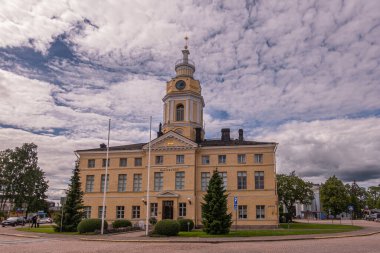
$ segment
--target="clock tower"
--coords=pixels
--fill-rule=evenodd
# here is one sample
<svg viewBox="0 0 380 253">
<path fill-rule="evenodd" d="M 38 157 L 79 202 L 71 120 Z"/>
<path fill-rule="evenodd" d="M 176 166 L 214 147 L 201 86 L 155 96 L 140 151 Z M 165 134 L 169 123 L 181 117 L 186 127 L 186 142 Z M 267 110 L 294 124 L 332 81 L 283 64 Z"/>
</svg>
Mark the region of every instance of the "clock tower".
<svg viewBox="0 0 380 253">
<path fill-rule="evenodd" d="M 164 102 L 163 109 L 164 124 L 163 125 L 163 133 L 166 133 L 170 131 L 174 131 L 194 141 L 198 141 L 203 140 L 204 135 L 203 124 L 203 109 L 205 105 L 201 92 L 201 86 L 199 81 L 194 79 L 193 75 L 195 71 L 195 65 L 189 58 L 190 53 L 188 49 L 187 42 L 188 38 L 185 36 L 186 44 L 182 52 L 183 56 L 182 59 L 176 61 L 175 68 L 176 76 L 167 82 L 166 94 L 162 101 Z"/>
</svg>

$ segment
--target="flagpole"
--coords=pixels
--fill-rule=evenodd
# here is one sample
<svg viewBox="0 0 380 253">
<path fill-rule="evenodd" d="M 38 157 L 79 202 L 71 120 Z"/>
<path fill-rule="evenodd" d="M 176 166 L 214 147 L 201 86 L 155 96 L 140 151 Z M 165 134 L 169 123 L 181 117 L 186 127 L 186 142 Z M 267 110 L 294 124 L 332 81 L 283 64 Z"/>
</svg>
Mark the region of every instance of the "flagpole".
<svg viewBox="0 0 380 253">
<path fill-rule="evenodd" d="M 150 116 L 150 122 L 149 135 L 148 154 L 148 158 L 147 183 L 147 194 L 146 211 L 145 234 L 147 236 L 148 236 L 149 226 L 150 200 L 150 196 L 149 192 L 150 188 L 150 176 L 151 158 L 151 136 L 152 120 L 152 116 Z"/>
<path fill-rule="evenodd" d="M 108 163 L 109 155 L 109 151 L 110 133 L 111 119 L 109 119 L 108 130 L 108 139 L 107 144 L 106 159 L 105 174 L 105 178 L 103 186 L 103 195 L 102 212 L 101 231 L 102 236 L 104 233 L 104 228 L 105 210 L 106 198 L 108 173 L 108 169 L 109 161 Z"/>
</svg>

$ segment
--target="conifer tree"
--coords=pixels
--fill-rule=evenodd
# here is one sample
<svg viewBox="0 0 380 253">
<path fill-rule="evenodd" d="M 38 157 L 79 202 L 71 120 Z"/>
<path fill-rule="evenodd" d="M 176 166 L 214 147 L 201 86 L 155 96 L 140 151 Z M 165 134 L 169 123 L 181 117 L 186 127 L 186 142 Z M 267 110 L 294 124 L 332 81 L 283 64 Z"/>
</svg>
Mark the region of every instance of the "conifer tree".
<svg viewBox="0 0 380 253">
<path fill-rule="evenodd" d="M 62 230 L 64 232 L 73 232 L 77 231 L 77 227 L 83 217 L 83 193 L 81 189 L 81 186 L 79 174 L 79 161 L 76 161 L 75 167 L 73 171 L 73 174 L 70 180 L 69 188 L 67 193 L 66 200 L 65 204 L 63 205 L 63 209 Z M 58 226 L 57 230 L 60 230 L 60 226 Z M 58 219 L 61 219 L 60 215 Z"/>
<path fill-rule="evenodd" d="M 228 234 L 232 223 L 231 219 L 232 215 L 227 213 L 227 194 L 225 194 L 226 191 L 223 186 L 223 178 L 219 175 L 217 170 L 215 170 L 210 180 L 208 185 L 207 192 L 203 197 L 204 203 L 202 203 L 202 215 L 203 231 L 209 234 Z"/>
</svg>

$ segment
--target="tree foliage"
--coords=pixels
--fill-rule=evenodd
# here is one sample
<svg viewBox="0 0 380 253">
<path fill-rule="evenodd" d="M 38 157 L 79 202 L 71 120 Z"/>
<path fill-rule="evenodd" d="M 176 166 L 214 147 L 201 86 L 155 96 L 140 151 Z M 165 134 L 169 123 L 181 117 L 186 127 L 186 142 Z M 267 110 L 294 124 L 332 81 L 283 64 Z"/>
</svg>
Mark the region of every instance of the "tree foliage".
<svg viewBox="0 0 380 253">
<path fill-rule="evenodd" d="M 207 192 L 203 197 L 204 203 L 202 203 L 202 217 L 203 229 L 206 233 L 211 234 L 225 234 L 229 233 L 232 222 L 231 219 L 233 215 L 227 213 L 228 210 L 227 205 L 227 199 L 228 195 L 224 193 L 226 192 L 223 186 L 223 182 L 222 178 L 215 169 L 208 185 Z"/>
<path fill-rule="evenodd" d="M 292 220 L 291 219 L 295 214 L 293 209 L 294 203 L 298 202 L 302 204 L 310 204 L 313 198 L 312 183 L 306 182 L 297 176 L 293 170 L 289 175 L 283 174 L 277 174 L 277 190 L 278 194 L 279 202 L 285 206 L 288 211 L 288 219 Z"/>
<path fill-rule="evenodd" d="M 325 183 L 321 185 L 320 192 L 320 199 L 322 203 L 323 208 L 325 212 L 330 213 L 334 216 L 346 211 L 348 206 L 349 201 L 349 197 L 347 189 L 344 185 L 342 181 L 340 180 L 334 175 L 328 179 Z"/>
<path fill-rule="evenodd" d="M 47 198 L 46 193 L 48 189 L 48 181 L 46 180 L 44 171 L 42 171 L 38 165 L 38 159 L 37 146 L 33 143 L 26 143 L 21 146 L 14 149 L 7 149 L 0 152 L 0 184 L 2 188 L 2 193 L 0 196 L 0 210 L 4 210 L 7 201 L 13 205 L 15 209 L 20 208 L 26 208 L 26 212 L 33 212 L 42 209 L 46 207 L 45 199 Z"/>
<path fill-rule="evenodd" d="M 349 196 L 349 205 L 353 206 L 353 212 L 354 218 L 361 218 L 363 213 L 362 211 L 365 207 L 366 202 L 368 194 L 365 188 L 361 187 L 355 181 L 350 185 L 351 184 L 346 184 L 346 188 Z"/>
<path fill-rule="evenodd" d="M 63 232 L 73 232 L 77 231 L 78 224 L 80 223 L 83 217 L 83 193 L 81 189 L 81 186 L 79 174 L 79 161 L 77 161 L 74 168 L 72 178 L 71 176 L 69 187 L 66 198 L 66 201 L 63 206 L 63 210 L 62 229 Z M 61 215 L 58 216 L 59 220 L 61 219 Z"/>
<path fill-rule="evenodd" d="M 369 209 L 373 209 L 375 208 L 380 209 L 380 185 L 378 186 L 371 186 L 368 188 L 367 195 L 366 204 Z"/>
</svg>

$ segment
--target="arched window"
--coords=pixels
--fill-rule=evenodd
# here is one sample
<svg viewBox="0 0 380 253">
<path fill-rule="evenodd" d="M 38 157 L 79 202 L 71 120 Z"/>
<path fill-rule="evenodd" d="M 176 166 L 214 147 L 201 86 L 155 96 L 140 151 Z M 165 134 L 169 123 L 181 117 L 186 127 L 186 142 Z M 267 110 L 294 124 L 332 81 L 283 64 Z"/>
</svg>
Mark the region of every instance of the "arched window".
<svg viewBox="0 0 380 253">
<path fill-rule="evenodd" d="M 176 110 L 176 121 L 184 121 L 184 106 L 182 104 L 178 104 L 180 105 L 177 105 Z"/>
</svg>

